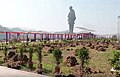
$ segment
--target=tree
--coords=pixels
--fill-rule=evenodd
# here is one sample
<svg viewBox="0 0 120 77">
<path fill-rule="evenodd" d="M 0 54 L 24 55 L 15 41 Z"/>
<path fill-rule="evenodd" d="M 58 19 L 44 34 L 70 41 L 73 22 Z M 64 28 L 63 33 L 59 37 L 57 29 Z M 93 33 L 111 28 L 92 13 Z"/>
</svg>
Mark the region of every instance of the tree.
<svg viewBox="0 0 120 77">
<path fill-rule="evenodd" d="M 112 67 L 116 70 L 120 70 L 120 52 L 118 51 L 113 51 L 114 54 L 112 59 L 110 59 L 110 63 Z"/>
<path fill-rule="evenodd" d="M 39 63 L 38 64 L 38 68 L 37 72 L 40 74 L 42 74 L 42 51 L 41 51 L 43 47 L 43 45 L 42 44 L 38 44 L 36 47 L 36 50 L 38 55 L 38 59 Z"/>
<path fill-rule="evenodd" d="M 113 55 L 114 54 L 112 59 L 110 59 L 110 63 L 114 70 L 115 70 L 116 76 L 116 77 L 120 77 L 120 70 L 119 72 L 120 68 L 120 52 L 118 51 L 113 51 Z"/>
<path fill-rule="evenodd" d="M 59 65 L 60 63 L 61 58 L 62 60 L 62 54 L 61 50 L 57 49 L 56 49 L 54 50 L 53 51 L 53 55 L 55 59 L 56 63 L 56 65 Z"/>
<path fill-rule="evenodd" d="M 32 45 L 27 46 L 30 48 L 28 49 L 29 55 L 29 68 L 32 69 L 33 67 L 32 57 L 33 55 L 33 49 Z"/>
<path fill-rule="evenodd" d="M 78 56 L 80 60 L 81 64 L 80 69 L 81 77 L 83 76 L 82 72 L 83 73 L 84 64 L 88 62 L 89 56 L 89 50 L 84 47 L 82 48 L 78 51 Z"/>
<path fill-rule="evenodd" d="M 4 58 L 4 62 L 6 62 L 7 58 L 7 52 L 8 50 L 7 45 L 4 45 L 3 52 L 5 57 Z"/>
<path fill-rule="evenodd" d="M 60 73 L 60 66 L 59 68 L 60 61 L 62 58 L 62 54 L 61 50 L 57 49 L 53 50 L 53 55 L 55 59 L 56 63 L 55 70 L 54 74 L 55 72 L 55 75 L 59 75 Z"/>
<path fill-rule="evenodd" d="M 25 48 L 23 44 L 22 43 L 19 47 L 20 55 L 20 59 L 22 62 L 23 55 L 23 51 L 24 53 Z"/>
<path fill-rule="evenodd" d="M 117 36 L 115 35 L 113 35 L 111 39 L 113 40 L 111 41 L 117 41 Z"/>
</svg>

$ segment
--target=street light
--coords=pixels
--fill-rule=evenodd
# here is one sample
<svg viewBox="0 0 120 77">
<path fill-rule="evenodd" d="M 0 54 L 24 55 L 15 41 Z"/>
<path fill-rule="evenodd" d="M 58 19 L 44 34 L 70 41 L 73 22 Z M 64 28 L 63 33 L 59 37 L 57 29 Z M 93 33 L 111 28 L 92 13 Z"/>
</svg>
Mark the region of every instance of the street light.
<svg viewBox="0 0 120 77">
<path fill-rule="evenodd" d="M 119 33 L 120 35 L 119 31 L 119 27 L 120 21 L 119 23 L 120 16 L 118 16 L 118 25 L 117 23 L 118 27 L 118 33 L 117 38 L 119 43 Z"/>
</svg>

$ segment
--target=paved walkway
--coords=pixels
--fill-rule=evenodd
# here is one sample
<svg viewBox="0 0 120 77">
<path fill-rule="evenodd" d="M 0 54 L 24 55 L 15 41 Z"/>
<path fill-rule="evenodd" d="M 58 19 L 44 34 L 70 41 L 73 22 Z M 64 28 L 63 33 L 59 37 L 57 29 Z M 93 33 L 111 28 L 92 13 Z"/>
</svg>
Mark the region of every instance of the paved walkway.
<svg viewBox="0 0 120 77">
<path fill-rule="evenodd" d="M 23 71 L 13 69 L 1 66 L 0 67 L 0 77 L 48 77 L 50 76 L 46 76 L 34 73 Z"/>
</svg>

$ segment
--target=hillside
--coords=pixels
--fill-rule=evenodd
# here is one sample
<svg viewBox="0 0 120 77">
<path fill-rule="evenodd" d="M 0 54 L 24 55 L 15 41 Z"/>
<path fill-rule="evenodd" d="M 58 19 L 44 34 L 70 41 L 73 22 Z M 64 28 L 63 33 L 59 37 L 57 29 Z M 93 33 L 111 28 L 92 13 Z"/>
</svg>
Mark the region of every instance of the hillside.
<svg viewBox="0 0 120 77">
<path fill-rule="evenodd" d="M 0 31 L 12 31 L 8 28 L 4 27 L 0 25 Z M 0 34 L 0 39 L 4 39 L 5 37 L 5 35 L 4 34 Z"/>
<path fill-rule="evenodd" d="M 0 25 L 0 31 L 11 31 L 9 28 L 5 27 L 4 27 Z"/>
<path fill-rule="evenodd" d="M 16 32 L 24 32 L 26 31 L 17 27 L 13 28 L 12 28 L 9 30 Z"/>
<path fill-rule="evenodd" d="M 0 31 L 5 31 L 12 32 L 10 31 L 17 32 L 15 31 L 21 32 L 26 31 L 19 28 L 15 27 L 17 28 L 10 28 L 12 29 L 5 27 L 4 27 L 0 25 Z M 0 39 L 4 39 L 5 38 L 5 34 L 0 34 Z"/>
</svg>

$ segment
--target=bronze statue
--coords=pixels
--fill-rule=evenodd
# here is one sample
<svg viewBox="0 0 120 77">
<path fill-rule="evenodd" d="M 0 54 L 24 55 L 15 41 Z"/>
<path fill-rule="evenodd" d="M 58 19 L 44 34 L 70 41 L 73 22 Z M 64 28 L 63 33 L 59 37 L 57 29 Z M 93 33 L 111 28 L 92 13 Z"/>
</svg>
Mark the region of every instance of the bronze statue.
<svg viewBox="0 0 120 77">
<path fill-rule="evenodd" d="M 74 26 L 74 22 L 76 19 L 75 12 L 72 8 L 72 6 L 69 7 L 70 11 L 68 15 L 68 19 L 69 29 L 69 33 L 73 33 Z"/>
</svg>

